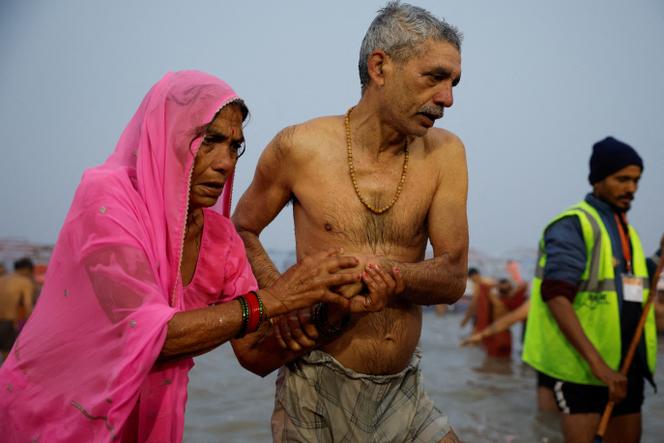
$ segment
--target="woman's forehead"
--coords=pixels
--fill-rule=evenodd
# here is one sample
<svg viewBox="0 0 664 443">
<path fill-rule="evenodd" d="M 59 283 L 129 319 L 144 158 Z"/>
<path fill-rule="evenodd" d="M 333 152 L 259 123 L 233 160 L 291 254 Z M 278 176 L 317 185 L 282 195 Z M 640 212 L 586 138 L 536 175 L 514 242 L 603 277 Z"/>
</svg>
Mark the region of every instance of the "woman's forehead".
<svg viewBox="0 0 664 443">
<path fill-rule="evenodd" d="M 216 134 L 239 139 L 243 137 L 242 125 L 243 123 L 243 114 L 239 105 L 229 104 L 220 110 L 208 127 L 206 132 L 209 134 Z"/>
</svg>

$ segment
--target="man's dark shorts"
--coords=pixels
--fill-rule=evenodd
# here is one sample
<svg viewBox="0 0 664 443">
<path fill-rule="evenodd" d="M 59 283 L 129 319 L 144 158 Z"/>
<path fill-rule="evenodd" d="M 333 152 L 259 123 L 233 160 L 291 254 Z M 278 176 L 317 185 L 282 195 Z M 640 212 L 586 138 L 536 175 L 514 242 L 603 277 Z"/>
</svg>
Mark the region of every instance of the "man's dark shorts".
<svg viewBox="0 0 664 443">
<path fill-rule="evenodd" d="M 565 414 L 574 414 L 593 413 L 602 414 L 608 401 L 608 387 L 573 383 L 556 379 L 537 371 L 538 386 L 545 387 L 553 390 L 558 409 Z M 641 374 L 628 376 L 627 397 L 620 403 L 615 406 L 612 416 L 617 416 L 640 413 L 644 398 L 644 379 Z"/>
<path fill-rule="evenodd" d="M 15 341 L 17 336 L 17 332 L 14 325 L 14 321 L 10 320 L 0 320 L 0 351 L 9 352 Z"/>
</svg>

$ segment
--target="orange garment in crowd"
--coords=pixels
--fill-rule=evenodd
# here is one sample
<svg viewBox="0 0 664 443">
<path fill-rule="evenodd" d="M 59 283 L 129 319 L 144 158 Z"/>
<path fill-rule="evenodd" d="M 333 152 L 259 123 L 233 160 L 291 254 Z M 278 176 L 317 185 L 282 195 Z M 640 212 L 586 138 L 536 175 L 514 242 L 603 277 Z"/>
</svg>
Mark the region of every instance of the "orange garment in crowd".
<svg viewBox="0 0 664 443">
<path fill-rule="evenodd" d="M 526 293 L 528 286 L 526 283 L 519 285 L 512 296 L 502 300 L 507 308 L 510 312 L 516 309 L 522 305 L 526 300 Z"/>
<path fill-rule="evenodd" d="M 493 308 L 489 293 L 491 289 L 491 285 L 481 284 L 480 285 L 476 309 L 476 321 L 475 330 L 481 331 L 488 327 L 495 319 L 493 313 Z M 512 336 L 510 331 L 506 330 L 487 337 L 483 339 L 483 344 L 488 355 L 494 357 L 509 357 L 511 354 Z"/>
</svg>

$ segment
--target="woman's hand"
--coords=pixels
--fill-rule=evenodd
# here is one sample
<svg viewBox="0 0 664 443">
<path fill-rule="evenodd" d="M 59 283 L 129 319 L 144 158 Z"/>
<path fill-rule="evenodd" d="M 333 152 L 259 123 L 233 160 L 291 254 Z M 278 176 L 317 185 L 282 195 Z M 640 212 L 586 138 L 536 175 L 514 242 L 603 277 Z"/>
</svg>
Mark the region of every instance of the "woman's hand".
<svg viewBox="0 0 664 443">
<path fill-rule="evenodd" d="M 339 271 L 357 266 L 358 261 L 355 257 L 341 256 L 341 250 L 329 250 L 305 258 L 290 268 L 283 274 L 270 286 L 259 291 L 268 316 L 273 317 L 321 302 L 338 304 L 347 309 L 350 302 L 343 296 L 334 292 L 330 288 L 357 282 L 361 280 L 361 274 L 357 272 L 349 273 Z"/>
</svg>

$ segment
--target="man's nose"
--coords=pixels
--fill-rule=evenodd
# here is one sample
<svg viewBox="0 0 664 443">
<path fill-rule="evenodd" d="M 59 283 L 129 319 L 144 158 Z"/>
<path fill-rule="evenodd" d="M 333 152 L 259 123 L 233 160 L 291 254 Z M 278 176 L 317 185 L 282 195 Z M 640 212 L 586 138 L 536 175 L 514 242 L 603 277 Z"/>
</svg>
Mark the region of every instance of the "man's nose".
<svg viewBox="0 0 664 443">
<path fill-rule="evenodd" d="M 434 104 L 448 108 L 453 105 L 453 95 L 452 84 L 447 84 L 442 85 L 440 90 L 437 91 L 433 98 Z"/>
<path fill-rule="evenodd" d="M 630 180 L 627 184 L 627 191 L 631 193 L 636 193 L 636 192 L 638 188 L 638 183 L 635 181 Z"/>
</svg>

